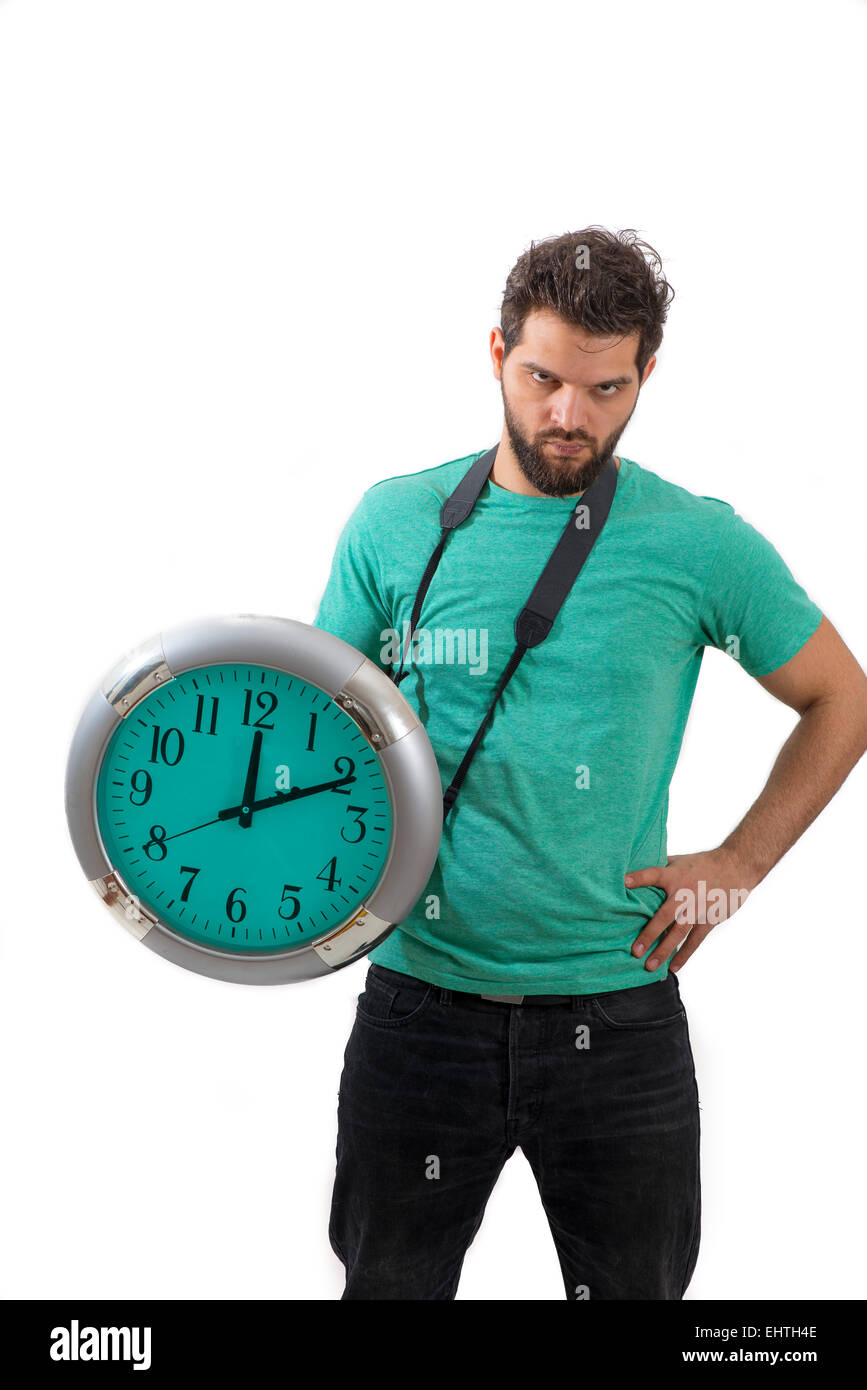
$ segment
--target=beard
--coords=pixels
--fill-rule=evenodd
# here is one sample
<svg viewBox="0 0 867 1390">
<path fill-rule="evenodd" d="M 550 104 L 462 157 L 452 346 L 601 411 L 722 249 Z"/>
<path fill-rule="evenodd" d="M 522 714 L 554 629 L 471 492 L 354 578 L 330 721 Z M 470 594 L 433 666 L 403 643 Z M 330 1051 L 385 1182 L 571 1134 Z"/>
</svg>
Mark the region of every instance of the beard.
<svg viewBox="0 0 867 1390">
<path fill-rule="evenodd" d="M 523 435 L 503 393 L 504 418 L 511 446 L 519 467 L 527 481 L 540 492 L 553 497 L 568 496 L 585 491 L 600 475 L 613 452 L 632 414 L 597 447 L 595 441 L 582 434 L 565 435 L 552 433 L 546 435 L 536 444 Z M 578 457 L 556 456 L 545 448 L 548 438 L 571 444 L 583 444 L 587 446 Z"/>
</svg>

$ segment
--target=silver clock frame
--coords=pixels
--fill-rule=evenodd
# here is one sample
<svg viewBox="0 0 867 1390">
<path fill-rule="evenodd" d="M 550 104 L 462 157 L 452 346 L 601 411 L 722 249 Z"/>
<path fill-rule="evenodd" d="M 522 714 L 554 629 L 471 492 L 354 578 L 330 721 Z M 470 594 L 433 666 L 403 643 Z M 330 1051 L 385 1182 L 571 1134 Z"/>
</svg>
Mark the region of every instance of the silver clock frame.
<svg viewBox="0 0 867 1390">
<path fill-rule="evenodd" d="M 138 940 L 172 963 L 212 978 L 255 985 L 291 983 L 327 975 L 359 959 L 384 940 L 416 903 L 436 860 L 442 833 L 442 787 L 438 765 L 428 737 L 414 710 L 386 674 L 353 646 L 328 632 L 291 619 L 246 614 L 201 620 L 169 628 L 133 649 L 110 670 L 84 708 L 72 740 L 66 768 L 65 807 L 73 847 L 88 881 L 120 922 Z M 352 720 L 380 759 L 391 803 L 392 825 L 390 845 L 380 879 L 364 903 L 321 939 L 267 956 L 223 951 L 187 940 L 142 904 L 106 851 L 97 822 L 96 788 L 103 757 L 117 726 L 155 689 L 195 668 L 225 662 L 258 664 L 297 676 L 327 692 Z"/>
</svg>

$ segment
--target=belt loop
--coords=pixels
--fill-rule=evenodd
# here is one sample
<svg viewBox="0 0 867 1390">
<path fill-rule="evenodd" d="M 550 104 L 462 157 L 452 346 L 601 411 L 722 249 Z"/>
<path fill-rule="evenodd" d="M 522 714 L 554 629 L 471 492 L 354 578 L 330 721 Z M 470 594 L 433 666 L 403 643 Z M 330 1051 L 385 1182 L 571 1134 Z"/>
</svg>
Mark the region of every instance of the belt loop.
<svg viewBox="0 0 867 1390">
<path fill-rule="evenodd" d="M 446 1004 L 451 1004 L 451 990 L 447 988 L 439 986 L 436 986 L 438 997 L 440 1002 Z"/>
</svg>

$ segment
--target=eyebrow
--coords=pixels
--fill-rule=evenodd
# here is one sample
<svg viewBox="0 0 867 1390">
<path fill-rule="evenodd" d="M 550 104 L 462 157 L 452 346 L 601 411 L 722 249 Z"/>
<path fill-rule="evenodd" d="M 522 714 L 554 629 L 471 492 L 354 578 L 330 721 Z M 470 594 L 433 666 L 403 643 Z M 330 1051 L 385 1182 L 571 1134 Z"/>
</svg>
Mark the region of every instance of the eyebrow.
<svg viewBox="0 0 867 1390">
<path fill-rule="evenodd" d="M 607 378 L 599 382 L 589 383 L 593 386 L 614 385 L 625 385 L 630 384 L 633 380 L 632 375 L 626 375 L 617 377 Z M 525 368 L 531 371 L 538 371 L 556 378 L 556 373 L 551 372 L 547 367 L 532 361 L 522 361 L 520 365 Z"/>
</svg>

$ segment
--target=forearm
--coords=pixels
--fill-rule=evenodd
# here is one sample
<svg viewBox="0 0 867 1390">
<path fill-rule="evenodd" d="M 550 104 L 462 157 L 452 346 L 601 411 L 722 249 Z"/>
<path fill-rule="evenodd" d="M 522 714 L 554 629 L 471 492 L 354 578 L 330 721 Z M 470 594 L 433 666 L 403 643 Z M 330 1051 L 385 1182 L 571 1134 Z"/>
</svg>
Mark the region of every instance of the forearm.
<svg viewBox="0 0 867 1390">
<path fill-rule="evenodd" d="M 734 858 L 746 880 L 743 886 L 750 889 L 760 882 L 800 837 L 834 795 L 867 748 L 867 719 L 863 705 L 854 705 L 849 697 L 840 695 L 816 701 L 806 709 L 778 755 L 763 791 L 720 847 Z"/>
</svg>

